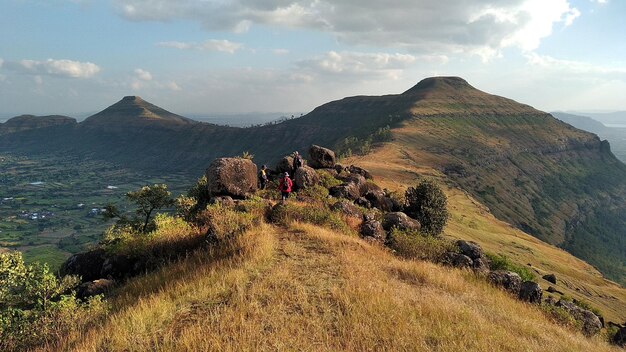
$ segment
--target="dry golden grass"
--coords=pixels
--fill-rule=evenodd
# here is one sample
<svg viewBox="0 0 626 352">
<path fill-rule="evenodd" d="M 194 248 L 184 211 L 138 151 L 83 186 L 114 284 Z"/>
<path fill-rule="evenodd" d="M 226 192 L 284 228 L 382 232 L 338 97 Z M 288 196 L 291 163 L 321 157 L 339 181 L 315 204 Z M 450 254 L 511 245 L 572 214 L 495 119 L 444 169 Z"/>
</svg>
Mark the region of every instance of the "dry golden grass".
<svg viewBox="0 0 626 352">
<path fill-rule="evenodd" d="M 603 277 L 594 267 L 562 250 L 539 240 L 494 217 L 488 209 L 465 192 L 452 186 L 443 174 L 435 169 L 440 162 L 435 155 L 419 151 L 412 147 L 415 141 L 411 139 L 416 133 L 415 126 L 407 126 L 394 131 L 395 141 L 375 150 L 372 154 L 363 157 L 353 158 L 344 162 L 357 164 L 371 171 L 380 185 L 391 190 L 402 192 L 408 187 L 414 185 L 420 177 L 430 177 L 447 186 L 446 190 L 451 218 L 444 232 L 449 237 L 476 241 L 487 251 L 508 255 L 514 262 L 523 265 L 531 264 L 533 270 L 538 273 L 539 282 L 544 290 L 551 285 L 571 297 L 587 301 L 602 311 L 607 321 L 621 322 L 626 321 L 626 289 Z M 540 277 L 548 273 L 554 273 L 557 277 L 557 285 L 550 284 Z"/>
<path fill-rule="evenodd" d="M 110 316 L 103 326 L 75 338 L 78 344 L 62 346 L 59 350 L 98 351 L 248 351 L 266 350 L 307 351 L 460 351 L 618 351 L 598 339 L 588 339 L 551 322 L 535 307 L 522 303 L 466 272 L 445 268 L 426 262 L 400 260 L 381 247 L 369 245 L 361 240 L 308 224 L 293 223 L 288 229 L 265 226 L 244 235 L 230 250 L 191 257 L 185 261 L 131 282 L 113 302 L 121 308 Z"/>
</svg>

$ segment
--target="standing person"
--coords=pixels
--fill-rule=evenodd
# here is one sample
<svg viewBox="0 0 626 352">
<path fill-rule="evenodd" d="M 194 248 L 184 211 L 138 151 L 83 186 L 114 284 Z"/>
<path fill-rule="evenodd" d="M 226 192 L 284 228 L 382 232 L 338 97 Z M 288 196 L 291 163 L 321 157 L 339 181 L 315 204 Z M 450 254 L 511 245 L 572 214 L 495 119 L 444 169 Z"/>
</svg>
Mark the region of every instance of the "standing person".
<svg viewBox="0 0 626 352">
<path fill-rule="evenodd" d="M 259 176 L 260 182 L 260 188 L 261 190 L 265 189 L 268 180 L 267 171 L 267 166 L 265 165 L 263 165 L 260 172 Z"/>
<path fill-rule="evenodd" d="M 291 194 L 293 184 L 287 172 L 285 172 L 279 183 L 279 189 L 281 192 L 281 198 L 282 202 L 284 202 L 289 198 L 290 192 Z"/>
<path fill-rule="evenodd" d="M 294 154 L 293 162 L 293 166 L 294 174 L 296 170 L 297 172 L 297 169 L 303 166 L 303 160 L 298 151 L 295 151 Z"/>
</svg>

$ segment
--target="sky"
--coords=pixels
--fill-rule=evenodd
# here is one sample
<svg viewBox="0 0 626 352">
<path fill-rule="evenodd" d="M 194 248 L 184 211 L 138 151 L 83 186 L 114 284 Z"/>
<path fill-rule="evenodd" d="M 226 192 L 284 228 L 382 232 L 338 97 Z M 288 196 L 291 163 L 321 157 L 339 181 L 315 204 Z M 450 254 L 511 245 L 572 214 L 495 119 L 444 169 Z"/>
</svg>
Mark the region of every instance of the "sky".
<svg viewBox="0 0 626 352">
<path fill-rule="evenodd" d="M 461 76 L 478 89 L 513 99 L 545 111 L 565 110 L 604 111 L 626 110 L 626 20 L 626 0 L 614 0 L 298 0 L 0 0 L 0 118 L 21 114 L 65 114 L 78 117 L 104 109 L 127 95 L 136 95 L 173 112 L 185 115 L 209 115 L 215 113 L 279 112 L 307 112 L 322 104 L 348 96 L 398 94 L 408 89 L 424 78 L 434 76 Z"/>
</svg>

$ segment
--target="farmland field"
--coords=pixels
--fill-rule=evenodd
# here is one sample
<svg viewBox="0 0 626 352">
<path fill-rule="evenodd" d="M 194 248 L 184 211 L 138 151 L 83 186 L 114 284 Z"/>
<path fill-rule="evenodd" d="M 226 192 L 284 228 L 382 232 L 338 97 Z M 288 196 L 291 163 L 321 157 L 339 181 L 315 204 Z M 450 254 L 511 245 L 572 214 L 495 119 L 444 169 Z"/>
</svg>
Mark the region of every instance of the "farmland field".
<svg viewBox="0 0 626 352">
<path fill-rule="evenodd" d="M 131 207 L 125 203 L 125 193 L 149 184 L 166 183 L 174 197 L 184 192 L 192 185 L 196 177 L 180 174 L 162 176 L 145 174 L 125 169 L 100 161 L 61 157 L 35 158 L 0 154 L 0 251 L 13 250 L 22 251 L 27 261 L 31 262 L 38 261 L 47 263 L 55 270 L 71 254 L 82 251 L 100 240 L 103 231 L 110 225 L 104 221 L 100 213 L 102 208 L 109 203 L 118 204 L 122 210 L 132 211 Z"/>
</svg>

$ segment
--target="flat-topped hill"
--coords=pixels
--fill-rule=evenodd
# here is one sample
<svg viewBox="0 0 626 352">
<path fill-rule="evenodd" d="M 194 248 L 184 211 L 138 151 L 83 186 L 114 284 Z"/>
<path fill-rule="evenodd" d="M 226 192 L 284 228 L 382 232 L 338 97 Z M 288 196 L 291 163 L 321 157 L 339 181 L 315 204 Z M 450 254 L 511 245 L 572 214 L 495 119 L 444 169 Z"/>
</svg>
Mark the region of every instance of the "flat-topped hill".
<svg viewBox="0 0 626 352">
<path fill-rule="evenodd" d="M 77 123 L 76 120 L 70 117 L 59 115 L 38 116 L 32 115 L 19 115 L 8 120 L 4 123 L 0 124 L 0 135 L 34 129 L 51 127 L 65 125 L 73 125 Z"/>
</svg>

